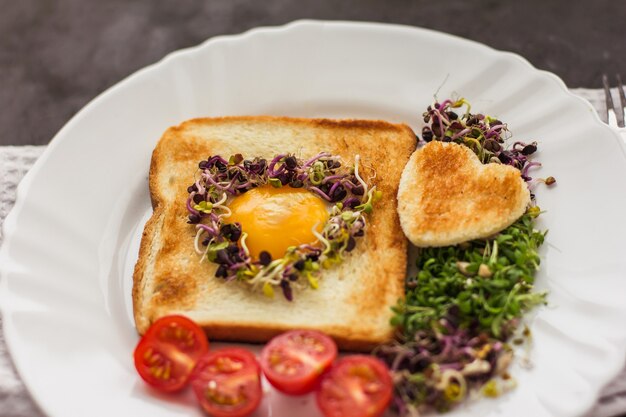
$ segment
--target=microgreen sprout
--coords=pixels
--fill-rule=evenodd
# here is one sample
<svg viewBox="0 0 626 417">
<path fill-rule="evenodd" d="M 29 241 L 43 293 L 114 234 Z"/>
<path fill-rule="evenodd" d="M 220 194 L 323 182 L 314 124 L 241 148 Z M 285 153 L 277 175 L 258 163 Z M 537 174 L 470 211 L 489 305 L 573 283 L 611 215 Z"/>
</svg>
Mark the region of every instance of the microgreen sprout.
<svg viewBox="0 0 626 417">
<path fill-rule="evenodd" d="M 401 328 L 403 334 L 396 343 L 379 347 L 376 354 L 390 365 L 393 371 L 396 390 L 395 406 L 402 416 L 411 415 L 409 411 L 431 407 L 439 411 L 448 410 L 489 381 L 491 385 L 483 387 L 487 394 L 494 394 L 496 385 L 495 378 L 504 375 L 513 354 L 507 342 L 517 328 L 523 314 L 534 306 L 545 303 L 545 293 L 532 293 L 534 274 L 539 266 L 538 248 L 543 242 L 545 234 L 534 229 L 532 215 L 528 213 L 494 238 L 473 241 L 463 247 L 428 248 L 420 251 L 417 262 L 418 275 L 407 279 L 406 299 L 394 307 L 393 324 Z"/>
<path fill-rule="evenodd" d="M 544 243 L 545 233 L 534 229 L 534 220 L 542 211 L 534 202 L 522 217 L 495 236 L 463 243 L 455 246 L 419 249 L 417 261 L 417 275 L 407 278 L 405 285 L 406 296 L 393 309 L 392 323 L 400 332 L 396 342 L 378 347 L 374 353 L 389 365 L 394 376 L 395 392 L 393 404 L 400 416 L 416 416 L 428 408 L 443 412 L 449 410 L 476 391 L 492 398 L 514 387 L 514 380 L 506 373 L 514 354 L 507 340 L 519 341 L 519 328 L 523 314 L 535 306 L 545 303 L 546 294 L 533 292 L 534 276 L 540 265 L 539 247 Z M 461 99 L 433 103 L 424 114 L 425 128 L 421 131 L 424 142 L 435 140 L 458 143 L 472 149 L 483 163 L 499 163 L 514 166 L 530 187 L 532 182 L 543 182 L 549 186 L 557 181 L 552 177 L 531 180 L 529 171 L 540 164 L 529 159 L 537 150 L 537 143 L 516 142 L 507 150 L 504 143 L 511 136 L 506 124 L 490 116 L 471 113 L 469 102 Z M 458 114 L 453 110 L 464 106 L 466 110 Z"/>
<path fill-rule="evenodd" d="M 423 119 L 426 124 L 422 130 L 422 141 L 427 142 L 434 140 L 446 142 L 453 142 L 465 145 L 476 153 L 482 163 L 500 163 L 513 166 L 522 172 L 522 178 L 526 181 L 531 181 L 528 170 L 541 164 L 529 161 L 529 157 L 537 151 L 537 142 L 528 143 L 519 141 L 515 142 L 509 149 L 505 148 L 505 142 L 512 136 L 506 124 L 491 116 L 470 112 L 471 107 L 467 100 L 461 98 L 455 101 L 447 99 L 442 102 L 433 102 L 423 114 Z M 546 181 L 547 186 L 555 182 L 553 177 L 551 181 Z M 466 111 L 457 112 L 464 107 Z"/>
<path fill-rule="evenodd" d="M 359 173 L 360 155 L 356 155 L 354 167 L 343 167 L 340 157 L 323 152 L 307 160 L 302 160 L 291 154 L 276 155 L 270 162 L 262 158 L 246 159 L 240 154 L 232 155 L 227 160 L 220 156 L 212 156 L 200 162 L 195 181 L 187 190 L 189 194 L 186 205 L 189 214 L 188 223 L 195 225 L 196 231 L 194 246 L 202 261 L 206 260 L 218 264 L 216 276 L 227 281 L 237 280 L 245 282 L 269 297 L 273 296 L 276 288 L 280 288 L 284 297 L 290 301 L 293 297 L 293 287 L 307 286 L 317 290 L 321 268 L 329 268 L 338 263 L 356 247 L 356 239 L 364 235 L 366 226 L 366 215 L 372 213 L 375 203 L 382 198 L 382 193 L 368 183 Z M 228 204 L 232 199 L 252 189 L 266 184 L 277 187 L 305 188 L 333 205 L 328 220 L 318 233 L 316 224 L 312 230 L 318 241 L 289 248 L 282 258 L 273 260 L 268 252 L 262 252 L 259 259 L 252 259 L 246 243 L 247 235 L 240 224 L 225 222 L 231 214 Z"/>
</svg>

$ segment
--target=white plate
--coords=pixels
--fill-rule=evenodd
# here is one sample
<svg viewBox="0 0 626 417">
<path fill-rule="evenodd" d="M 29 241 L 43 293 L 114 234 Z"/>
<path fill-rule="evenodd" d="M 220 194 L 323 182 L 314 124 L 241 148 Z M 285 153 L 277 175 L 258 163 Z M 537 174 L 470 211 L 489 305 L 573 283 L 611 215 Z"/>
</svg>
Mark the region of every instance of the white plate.
<svg viewBox="0 0 626 417">
<path fill-rule="evenodd" d="M 17 369 L 38 404 L 49 416 L 168 416 L 201 415 L 187 395 L 167 401 L 145 388 L 134 371 L 130 356 L 137 340 L 131 318 L 130 285 L 140 231 L 150 211 L 147 177 L 151 151 L 165 128 L 195 116 L 249 114 L 375 118 L 406 122 L 420 132 L 422 112 L 437 91 L 439 99 L 458 94 L 469 99 L 474 108 L 506 120 L 517 138 L 539 141 L 543 167 L 534 174 L 555 176 L 559 184 L 549 191 L 540 186 L 537 199 L 546 212 L 541 221 L 550 229 L 537 286 L 550 290 L 550 306 L 539 311 L 532 323 L 535 344 L 531 354 L 533 369 L 516 371 L 519 388 L 502 398 L 460 407 L 453 415 L 579 416 L 592 406 L 600 388 L 622 369 L 626 348 L 626 244 L 626 221 L 626 157 L 618 135 L 602 124 L 589 104 L 572 96 L 557 77 L 535 69 L 520 57 L 447 35 L 404 26 L 360 23 L 300 21 L 283 27 L 257 29 L 241 35 L 215 38 L 197 47 L 174 53 L 160 62 L 134 74 L 92 101 L 61 130 L 19 187 L 17 205 L 4 223 L 5 244 L 0 255 L 2 272 L 1 303 L 6 338 Z M 256 416 L 318 416 L 309 399 L 288 399 L 272 393 Z"/>
</svg>

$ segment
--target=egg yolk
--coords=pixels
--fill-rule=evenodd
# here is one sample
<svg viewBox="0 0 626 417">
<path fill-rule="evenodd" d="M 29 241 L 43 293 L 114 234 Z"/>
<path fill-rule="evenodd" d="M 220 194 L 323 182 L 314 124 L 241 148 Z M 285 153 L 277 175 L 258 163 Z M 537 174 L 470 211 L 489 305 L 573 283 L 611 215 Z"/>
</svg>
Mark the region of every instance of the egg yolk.
<svg viewBox="0 0 626 417">
<path fill-rule="evenodd" d="M 283 258 L 288 247 L 311 243 L 317 240 L 312 231 L 314 227 L 316 231 L 321 232 L 329 216 L 326 204 L 318 197 L 306 190 L 288 187 L 275 188 L 271 186 L 263 186 L 249 191 L 233 199 L 229 206 L 233 214 L 227 219 L 229 223 L 240 222 L 243 231 L 248 235 L 245 242 L 253 259 L 258 259 L 260 252 L 265 251 L 269 252 L 273 259 Z"/>
</svg>

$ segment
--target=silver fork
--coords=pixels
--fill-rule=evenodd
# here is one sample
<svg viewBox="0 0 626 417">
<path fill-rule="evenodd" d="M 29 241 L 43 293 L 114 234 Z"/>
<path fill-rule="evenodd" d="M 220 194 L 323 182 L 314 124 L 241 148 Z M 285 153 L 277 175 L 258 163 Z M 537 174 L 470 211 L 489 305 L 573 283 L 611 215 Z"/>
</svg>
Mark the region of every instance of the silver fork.
<svg viewBox="0 0 626 417">
<path fill-rule="evenodd" d="M 605 115 L 609 125 L 618 128 L 625 128 L 626 101 L 626 97 L 622 83 L 621 77 L 618 73 L 616 76 L 618 93 L 619 97 L 619 106 L 615 106 L 612 96 L 609 81 L 607 76 L 605 73 L 602 77 L 605 95 L 606 111 Z"/>
</svg>

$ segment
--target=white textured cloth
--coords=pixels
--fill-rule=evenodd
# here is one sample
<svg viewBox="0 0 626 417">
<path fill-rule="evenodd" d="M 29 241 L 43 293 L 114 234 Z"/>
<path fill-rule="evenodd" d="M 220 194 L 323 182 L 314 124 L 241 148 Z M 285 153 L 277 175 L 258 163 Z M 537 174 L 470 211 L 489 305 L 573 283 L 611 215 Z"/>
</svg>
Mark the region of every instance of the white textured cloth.
<svg viewBox="0 0 626 417">
<path fill-rule="evenodd" d="M 0 226 L 14 203 L 17 185 L 28 170 L 44 150 L 45 146 L 28 146 L 8 147 L 0 147 Z M 0 332 L 0 417 L 43 417 L 44 415 L 34 403 L 15 371 L 8 353 L 2 332 Z M 596 405 L 586 417 L 612 417 L 626 415 L 626 369 L 620 376 L 602 391 L 601 395 Z M 605 109 L 603 90 L 583 89 L 576 89 L 572 91 L 590 101 L 604 120 L 603 116 Z M 2 232 L 0 228 L 0 245 L 2 241 Z"/>
<path fill-rule="evenodd" d="M 0 147 L 0 227 L 8 213 L 13 206 L 15 201 L 17 185 L 44 150 L 45 146 L 21 146 L 19 147 Z M 40 417 L 44 415 L 34 403 L 15 371 L 9 356 L 2 332 L 0 330 L 0 417 Z M 0 228 L 0 245 L 3 239 L 2 228 Z"/>
</svg>

